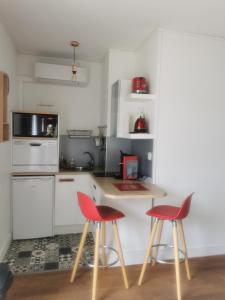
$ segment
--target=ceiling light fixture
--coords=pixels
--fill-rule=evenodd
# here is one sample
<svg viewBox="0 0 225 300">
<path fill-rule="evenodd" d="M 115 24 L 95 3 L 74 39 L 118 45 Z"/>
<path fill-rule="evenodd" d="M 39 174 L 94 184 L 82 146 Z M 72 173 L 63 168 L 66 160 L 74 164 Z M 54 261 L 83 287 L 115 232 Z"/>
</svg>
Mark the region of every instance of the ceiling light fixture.
<svg viewBox="0 0 225 300">
<path fill-rule="evenodd" d="M 72 81 L 76 81 L 77 77 L 76 78 L 77 71 L 77 67 L 75 63 L 75 48 L 79 46 L 80 44 L 79 42 L 75 41 L 71 41 L 70 44 L 74 49 L 74 61 L 72 65 Z"/>
</svg>

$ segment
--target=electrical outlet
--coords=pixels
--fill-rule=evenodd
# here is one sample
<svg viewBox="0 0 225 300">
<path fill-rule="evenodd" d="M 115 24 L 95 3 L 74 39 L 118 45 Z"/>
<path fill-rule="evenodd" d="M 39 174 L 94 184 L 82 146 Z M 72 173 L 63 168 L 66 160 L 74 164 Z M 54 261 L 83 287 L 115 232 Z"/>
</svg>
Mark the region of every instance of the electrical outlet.
<svg viewBox="0 0 225 300">
<path fill-rule="evenodd" d="M 152 152 L 148 152 L 147 154 L 147 158 L 150 162 L 152 159 Z"/>
</svg>

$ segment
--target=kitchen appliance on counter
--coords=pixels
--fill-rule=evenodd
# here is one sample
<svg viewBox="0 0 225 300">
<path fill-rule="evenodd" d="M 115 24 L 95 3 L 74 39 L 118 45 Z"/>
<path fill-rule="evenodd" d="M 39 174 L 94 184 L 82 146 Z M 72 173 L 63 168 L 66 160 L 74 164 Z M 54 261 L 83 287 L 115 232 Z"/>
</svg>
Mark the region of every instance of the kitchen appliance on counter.
<svg viewBox="0 0 225 300">
<path fill-rule="evenodd" d="M 148 93 L 148 89 L 146 79 L 143 77 L 136 77 L 132 79 L 132 93 L 144 94 Z"/>
<path fill-rule="evenodd" d="M 54 176 L 12 176 L 12 197 L 13 219 L 13 239 L 19 239 L 38 238 L 42 237 L 53 236 L 53 224 L 54 190 Z"/>
<path fill-rule="evenodd" d="M 58 115 L 56 114 L 39 113 L 19 112 L 13 112 L 12 115 L 12 136 L 15 137 L 39 137 L 44 138 L 42 137 L 51 138 L 56 138 L 58 135 Z"/>
<path fill-rule="evenodd" d="M 137 179 L 138 177 L 138 157 L 135 155 L 129 154 L 123 153 L 125 152 L 120 151 L 121 155 L 121 160 L 120 167 L 121 165 L 120 172 L 120 177 L 125 180 L 126 179 Z"/>
<path fill-rule="evenodd" d="M 58 172 L 58 139 L 12 139 L 12 170 L 15 172 Z"/>
</svg>

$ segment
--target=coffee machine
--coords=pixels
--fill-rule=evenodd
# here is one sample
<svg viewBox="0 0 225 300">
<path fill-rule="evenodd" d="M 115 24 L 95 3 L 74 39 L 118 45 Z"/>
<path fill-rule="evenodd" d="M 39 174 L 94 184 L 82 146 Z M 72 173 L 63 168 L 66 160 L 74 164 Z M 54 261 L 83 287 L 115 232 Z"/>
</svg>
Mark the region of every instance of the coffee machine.
<svg viewBox="0 0 225 300">
<path fill-rule="evenodd" d="M 129 179 L 133 180 L 138 178 L 138 156 L 130 154 L 125 153 L 121 151 L 120 152 L 120 156 L 121 160 L 120 165 L 120 177 L 125 180 L 125 179 Z"/>
</svg>

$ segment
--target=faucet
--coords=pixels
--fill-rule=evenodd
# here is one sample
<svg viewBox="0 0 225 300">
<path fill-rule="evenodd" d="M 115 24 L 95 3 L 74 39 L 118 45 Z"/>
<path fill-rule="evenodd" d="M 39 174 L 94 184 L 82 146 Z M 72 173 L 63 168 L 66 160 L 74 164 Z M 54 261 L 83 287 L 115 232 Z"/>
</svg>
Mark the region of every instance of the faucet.
<svg viewBox="0 0 225 300">
<path fill-rule="evenodd" d="M 90 168 L 91 169 L 95 168 L 94 167 L 94 158 L 92 154 L 90 152 L 86 151 L 87 152 L 83 152 L 83 154 L 87 154 L 89 156 L 90 160 L 88 161 L 88 165 Z"/>
</svg>

